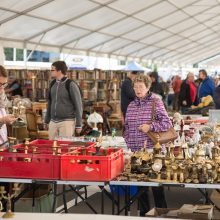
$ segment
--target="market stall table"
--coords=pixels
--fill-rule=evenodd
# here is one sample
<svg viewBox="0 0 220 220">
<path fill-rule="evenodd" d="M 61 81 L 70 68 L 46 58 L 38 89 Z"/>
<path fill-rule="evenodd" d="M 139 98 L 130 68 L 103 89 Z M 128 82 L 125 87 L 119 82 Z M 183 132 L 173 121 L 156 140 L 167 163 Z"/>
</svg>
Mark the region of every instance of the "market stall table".
<svg viewBox="0 0 220 220">
<path fill-rule="evenodd" d="M 161 187 L 159 186 L 168 187 L 174 187 L 187 188 L 198 189 L 200 193 L 204 196 L 205 200 L 205 203 L 210 203 L 214 205 L 212 201 L 209 198 L 209 196 L 207 192 L 207 189 L 213 189 L 220 190 L 220 184 L 203 184 L 183 183 L 169 183 L 163 182 L 165 183 L 151 182 L 142 182 L 122 181 L 110 181 L 109 183 L 111 186 L 124 187 L 125 194 L 125 206 L 121 208 L 120 208 L 119 204 L 120 204 L 118 200 L 117 203 L 113 203 L 112 205 L 117 204 L 117 215 L 118 215 L 124 211 L 125 211 L 125 215 L 130 215 L 130 207 L 134 202 L 138 200 L 142 193 L 144 193 L 146 189 L 146 187 Z M 130 197 L 130 186 L 137 186 L 138 188 L 137 193 L 134 195 Z M 115 195 L 113 190 L 112 195 L 114 201 L 114 199 Z M 112 215 L 113 213 L 114 215 L 115 211 L 114 205 Z M 138 205 L 138 213 L 139 211 L 139 203 Z"/>
<path fill-rule="evenodd" d="M 101 214 L 104 214 L 104 194 L 106 194 L 111 200 L 111 194 L 104 187 L 108 184 L 105 182 L 99 182 L 77 181 L 71 181 L 49 180 L 41 180 L 27 179 L 5 178 L 0 178 L 0 182 L 9 183 L 22 183 L 31 184 L 28 186 L 17 195 L 13 200 L 13 205 L 12 207 L 14 211 L 14 206 L 17 201 L 24 196 L 27 192 L 32 191 L 33 191 L 33 203 L 34 205 L 35 197 L 35 192 L 38 188 L 40 184 L 52 184 L 53 186 L 53 197 L 54 195 L 52 210 L 53 214 L 56 210 L 57 197 L 62 196 L 63 198 L 64 210 L 66 214 L 68 211 L 66 197 L 66 193 L 71 191 L 75 193 L 78 197 L 80 197 L 85 204 L 96 214 L 98 213 L 93 207 L 90 203 L 87 202 L 87 191 L 86 187 L 89 186 L 97 186 L 101 191 Z M 80 188 L 81 189 L 84 188 L 85 190 L 85 199 L 79 192 Z M 63 186 L 62 191 L 63 192 L 58 193 L 57 188 L 58 184 L 59 185 Z M 69 186 L 69 190 L 66 189 L 66 186 Z"/>
<path fill-rule="evenodd" d="M 22 213 L 15 213 L 14 220 L 29 220 L 29 219 L 33 220 L 46 219 L 51 220 L 49 219 L 56 220 L 70 220 L 74 219 L 81 220 L 87 220 L 92 217 L 90 216 L 92 215 L 78 214 L 43 214 L 34 213 L 36 214 Z M 94 215 L 92 216 L 93 220 L 112 220 L 112 216 L 110 215 Z M 117 220 L 128 220 L 128 217 L 126 216 L 114 216 L 114 219 Z M 129 217 L 129 220 L 135 220 L 139 219 L 139 217 Z M 147 217 L 144 218 L 147 220 L 155 220 L 155 218 Z M 166 218 L 166 220 L 171 220 L 171 218 Z M 157 218 L 158 220 L 162 220 L 162 218 Z M 1 216 L 4 214 L 2 213 L 0 216 Z M 179 220 L 181 220 L 180 218 Z"/>
</svg>

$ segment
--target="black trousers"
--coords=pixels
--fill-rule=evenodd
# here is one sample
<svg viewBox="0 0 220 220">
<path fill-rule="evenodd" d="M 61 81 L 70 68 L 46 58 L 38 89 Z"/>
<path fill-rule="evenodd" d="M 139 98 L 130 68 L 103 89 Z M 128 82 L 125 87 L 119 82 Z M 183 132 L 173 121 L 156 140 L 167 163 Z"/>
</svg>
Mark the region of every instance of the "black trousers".
<svg viewBox="0 0 220 220">
<path fill-rule="evenodd" d="M 10 183 L 0 182 L 0 186 L 4 186 L 5 187 L 5 191 L 8 192 L 10 191 Z M 1 211 L 6 212 L 7 210 L 7 201 L 4 199 L 2 200 L 3 210 Z"/>
<path fill-rule="evenodd" d="M 154 199 L 155 207 L 158 208 L 167 208 L 167 205 L 165 197 L 164 188 L 162 187 L 152 187 L 152 190 Z M 139 199 L 140 205 L 140 215 L 143 216 L 149 211 L 151 207 L 150 208 L 149 193 L 149 187 L 144 187 L 147 189 L 142 194 Z"/>
</svg>

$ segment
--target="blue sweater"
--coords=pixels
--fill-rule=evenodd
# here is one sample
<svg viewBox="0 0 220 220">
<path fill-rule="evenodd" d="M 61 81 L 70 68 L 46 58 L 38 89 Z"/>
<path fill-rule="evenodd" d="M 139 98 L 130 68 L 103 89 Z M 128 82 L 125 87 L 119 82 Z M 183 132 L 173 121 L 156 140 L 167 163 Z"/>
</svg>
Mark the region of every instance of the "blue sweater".
<svg viewBox="0 0 220 220">
<path fill-rule="evenodd" d="M 199 97 L 199 101 L 200 103 L 202 98 L 207 96 L 210 95 L 213 97 L 214 93 L 215 87 L 214 83 L 212 79 L 208 77 L 206 77 L 202 82 L 199 87 L 199 91 L 198 95 Z"/>
</svg>

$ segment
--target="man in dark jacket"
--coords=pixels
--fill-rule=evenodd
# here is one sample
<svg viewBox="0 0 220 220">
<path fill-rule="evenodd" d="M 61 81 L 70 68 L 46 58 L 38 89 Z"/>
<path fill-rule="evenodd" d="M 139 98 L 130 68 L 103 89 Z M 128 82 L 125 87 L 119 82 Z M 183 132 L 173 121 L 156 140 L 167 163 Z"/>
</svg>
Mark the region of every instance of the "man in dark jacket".
<svg viewBox="0 0 220 220">
<path fill-rule="evenodd" d="M 165 98 L 165 93 L 161 84 L 159 81 L 159 76 L 157 72 L 151 72 L 150 75 L 152 82 L 151 86 L 150 91 L 161 96 L 164 101 Z"/>
<path fill-rule="evenodd" d="M 127 78 L 126 78 L 122 84 L 121 89 L 121 110 L 123 114 L 124 119 L 125 119 L 127 108 L 131 101 L 133 101 L 135 98 L 135 93 L 133 88 L 133 84 L 132 82 L 137 75 L 138 73 L 137 71 L 133 71 L 129 73 Z"/>
<path fill-rule="evenodd" d="M 45 123 L 49 125 L 49 139 L 53 140 L 60 136 L 71 137 L 75 133 L 80 134 L 82 127 L 82 115 L 83 109 L 81 96 L 79 88 L 72 80 L 67 89 L 66 83 L 68 82 L 68 78 L 66 77 L 67 69 L 66 63 L 62 61 L 57 61 L 52 64 L 51 69 L 51 73 L 53 78 L 55 78 L 55 81 L 53 85 L 51 85 L 48 103 L 47 114 L 46 113 Z"/>
<path fill-rule="evenodd" d="M 195 102 L 196 98 L 196 87 L 194 83 L 194 74 L 192 73 L 188 73 L 187 77 L 182 83 L 180 88 L 179 99 L 179 105 L 183 114 L 186 110 L 191 107 L 191 105 Z"/>
<path fill-rule="evenodd" d="M 213 97 L 215 105 L 216 110 L 217 109 L 220 109 L 220 85 L 218 86 L 217 86 L 214 92 L 214 96 Z"/>
</svg>

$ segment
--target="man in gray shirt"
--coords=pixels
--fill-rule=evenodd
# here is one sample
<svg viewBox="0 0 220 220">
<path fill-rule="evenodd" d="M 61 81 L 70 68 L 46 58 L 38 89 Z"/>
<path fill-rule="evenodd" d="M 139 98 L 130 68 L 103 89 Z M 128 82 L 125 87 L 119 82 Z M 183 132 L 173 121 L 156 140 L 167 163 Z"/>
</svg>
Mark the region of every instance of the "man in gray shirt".
<svg viewBox="0 0 220 220">
<path fill-rule="evenodd" d="M 50 85 L 48 102 L 47 115 L 46 113 L 45 123 L 49 125 L 49 139 L 52 140 L 56 139 L 58 137 L 72 137 L 75 133 L 80 134 L 82 127 L 82 115 L 83 109 L 81 96 L 79 88 L 77 84 L 66 77 L 67 71 L 67 66 L 65 62 L 61 61 L 57 61 L 52 64 L 51 68 L 51 72 L 52 78 L 55 78 Z"/>
</svg>

